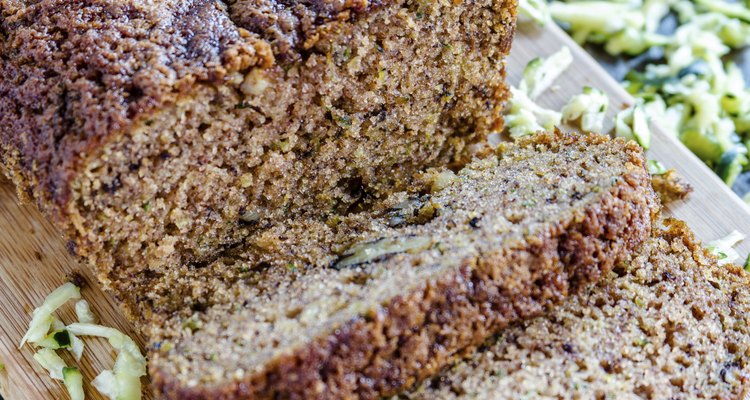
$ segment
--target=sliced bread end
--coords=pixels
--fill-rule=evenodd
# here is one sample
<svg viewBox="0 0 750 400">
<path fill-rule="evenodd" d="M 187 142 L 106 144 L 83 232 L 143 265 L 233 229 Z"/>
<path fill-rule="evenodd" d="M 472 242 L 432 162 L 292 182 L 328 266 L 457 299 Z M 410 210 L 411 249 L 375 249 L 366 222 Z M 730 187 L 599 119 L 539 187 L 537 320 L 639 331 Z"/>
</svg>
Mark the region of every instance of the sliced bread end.
<svg viewBox="0 0 750 400">
<path fill-rule="evenodd" d="M 750 276 L 737 266 L 718 266 L 717 260 L 702 247 L 688 227 L 681 221 L 667 220 L 630 260 L 619 265 L 598 284 L 575 296 L 547 316 L 528 321 L 505 331 L 469 359 L 455 365 L 404 397 L 412 400 L 483 399 L 574 399 L 690 399 L 701 398 L 724 399 L 745 399 L 750 393 Z"/>
<path fill-rule="evenodd" d="M 270 227 L 233 254 L 197 270 L 188 268 L 176 272 L 169 284 L 152 286 L 148 303 L 157 320 L 151 333 L 157 344 L 151 354 L 151 370 L 157 390 L 164 398 L 374 398 L 399 392 L 428 377 L 476 348 L 489 336 L 519 320 L 536 317 L 580 287 L 597 280 L 648 237 L 657 206 L 641 149 L 632 143 L 591 135 L 582 136 L 551 132 L 502 147 L 496 157 L 476 161 L 429 195 L 396 195 L 374 210 L 323 221 L 297 220 Z M 199 287 L 179 288 L 180 282 L 204 282 Z M 201 307 L 185 306 L 196 299 Z"/>
</svg>

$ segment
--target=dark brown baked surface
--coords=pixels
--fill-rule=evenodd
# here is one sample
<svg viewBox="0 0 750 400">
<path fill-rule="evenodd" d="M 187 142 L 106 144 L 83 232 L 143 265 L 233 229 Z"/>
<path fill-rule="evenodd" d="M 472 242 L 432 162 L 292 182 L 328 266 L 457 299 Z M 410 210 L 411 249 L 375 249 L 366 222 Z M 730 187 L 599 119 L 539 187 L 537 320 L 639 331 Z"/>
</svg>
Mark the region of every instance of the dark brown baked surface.
<svg viewBox="0 0 750 400">
<path fill-rule="evenodd" d="M 629 261 L 620 264 L 599 283 L 574 296 L 546 316 L 528 321 L 505 331 L 468 359 L 453 366 L 404 397 L 410 399 L 489 399 L 554 398 L 743 399 L 750 393 L 750 277 L 738 266 L 718 266 L 716 259 L 703 248 L 688 227 L 681 221 L 667 220 Z"/>
<path fill-rule="evenodd" d="M 0 164 L 16 185 L 22 199 L 35 202 L 66 236 L 70 251 L 96 265 L 103 283 L 127 276 L 157 272 L 190 262 L 204 262 L 219 250 L 241 241 L 258 227 L 292 215 L 322 215 L 363 208 L 390 193 L 410 186 L 415 172 L 429 166 L 464 164 L 474 156 L 489 152 L 483 137 L 502 126 L 501 110 L 507 95 L 503 60 L 510 47 L 515 24 L 515 0 L 481 0 L 468 2 L 350 1 L 76 0 L 1 0 L 0 9 Z"/>
<path fill-rule="evenodd" d="M 142 122 L 147 116 L 187 95 L 197 83 L 221 83 L 227 72 L 273 65 L 273 55 L 267 43 L 240 30 L 230 19 L 222 3 L 202 0 L 145 2 L 141 1 L 17 1 L 3 0 L 0 6 L 3 18 L 0 26 L 2 58 L 0 113 L 2 125 L 2 160 L 26 198 L 35 198 L 48 207 L 63 207 L 70 199 L 70 183 L 87 156 L 105 143 Z"/>
<path fill-rule="evenodd" d="M 117 283 L 151 341 L 150 369 L 157 393 L 165 398 L 186 399 L 233 398 L 371 398 L 398 393 L 476 349 L 487 337 L 515 322 L 537 316 L 589 283 L 595 281 L 648 237 L 657 205 L 641 150 L 637 145 L 596 135 L 581 136 L 558 133 L 539 134 L 513 145 L 503 145 L 496 155 L 470 164 L 458 173 L 436 170 L 426 175 L 431 191 L 395 194 L 373 210 L 321 219 L 291 219 L 251 235 L 245 243 L 206 265 L 190 265 L 141 281 L 127 280 Z"/>
</svg>

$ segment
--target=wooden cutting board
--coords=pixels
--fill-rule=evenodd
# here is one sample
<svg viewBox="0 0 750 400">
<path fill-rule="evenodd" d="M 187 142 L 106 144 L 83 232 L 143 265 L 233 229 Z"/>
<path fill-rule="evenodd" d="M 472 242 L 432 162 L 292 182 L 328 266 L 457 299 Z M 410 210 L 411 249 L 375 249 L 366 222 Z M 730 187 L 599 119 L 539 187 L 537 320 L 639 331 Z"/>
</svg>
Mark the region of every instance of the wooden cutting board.
<svg viewBox="0 0 750 400">
<path fill-rule="evenodd" d="M 135 335 L 131 327 L 118 310 L 116 301 L 100 289 L 89 271 L 69 256 L 65 250 L 64 242 L 32 206 L 18 206 L 13 188 L 7 183 L 0 183 L 0 305 L 0 363 L 5 364 L 5 371 L 0 373 L 0 393 L 8 400 L 31 399 L 68 399 L 62 385 L 52 379 L 32 358 L 32 349 L 28 346 L 18 350 L 18 345 L 30 319 L 30 313 L 50 292 L 64 282 L 70 273 L 79 272 L 88 284 L 82 291 L 82 296 L 91 303 L 93 311 L 105 324 Z M 674 216 L 686 220 L 702 240 L 710 240 L 724 235 L 734 229 L 750 233 L 750 210 L 704 165 L 675 139 L 655 130 L 650 158 L 659 160 L 669 167 L 677 168 L 696 188 L 689 200 L 675 205 L 669 210 Z M 564 46 L 571 48 L 576 62 L 539 101 L 543 106 L 558 109 L 573 95 L 580 93 L 583 86 L 592 86 L 604 90 L 610 97 L 610 115 L 632 102 L 630 96 L 586 53 L 581 49 L 561 30 L 552 24 L 544 28 L 521 26 L 515 40 L 512 53 L 508 63 L 511 83 L 517 84 L 524 65 L 533 57 L 549 55 Z M 80 363 L 86 382 L 90 382 L 101 370 L 112 367 L 114 355 L 105 341 L 88 339 L 84 357 Z M 66 322 L 73 321 L 72 307 L 66 306 L 59 315 Z M 86 384 L 87 399 L 103 399 L 100 395 Z M 742 255 L 750 252 L 750 239 L 738 247 Z M 73 360 L 65 354 L 67 363 L 72 366 Z M 141 344 L 142 338 L 135 336 Z"/>
</svg>

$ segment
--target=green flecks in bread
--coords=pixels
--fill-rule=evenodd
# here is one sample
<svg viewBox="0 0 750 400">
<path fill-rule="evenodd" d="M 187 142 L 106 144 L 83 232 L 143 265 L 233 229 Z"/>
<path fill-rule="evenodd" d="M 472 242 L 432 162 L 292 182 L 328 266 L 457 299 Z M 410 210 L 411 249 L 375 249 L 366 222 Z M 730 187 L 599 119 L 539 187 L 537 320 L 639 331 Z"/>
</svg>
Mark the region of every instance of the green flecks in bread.
<svg viewBox="0 0 750 400">
<path fill-rule="evenodd" d="M 474 155 L 489 153 L 483 137 L 502 126 L 501 112 L 507 93 L 504 64 L 515 28 L 515 0 L 482 0 L 470 2 L 396 0 L 390 1 L 333 1 L 105 0 L 93 2 L 27 1 L 0 0 L 0 126 L 0 163 L 24 199 L 34 201 L 66 237 L 71 252 L 97 266 L 100 280 L 110 285 L 130 277 L 141 280 L 182 264 L 211 262 L 214 255 L 242 241 L 259 227 L 296 215 L 323 215 L 361 207 L 411 185 L 414 173 L 430 166 L 463 165 Z"/>
<path fill-rule="evenodd" d="M 140 324 L 156 345 L 151 354 L 151 370 L 157 392 L 168 398 L 280 398 L 373 398 L 398 392 L 427 377 L 479 346 L 487 337 L 515 322 L 537 316 L 576 290 L 597 279 L 648 237 L 657 205 L 641 150 L 634 144 L 593 135 L 585 136 L 548 133 L 500 147 L 497 156 L 475 161 L 446 181 L 434 186 L 441 174 L 436 171 L 421 187 L 437 187 L 437 191 L 394 194 L 368 211 L 318 218 L 292 218 L 258 230 L 244 244 L 220 255 L 216 261 L 202 265 L 187 265 L 147 279 L 118 282 L 129 288 L 119 295 L 133 305 L 141 319 Z"/>
</svg>

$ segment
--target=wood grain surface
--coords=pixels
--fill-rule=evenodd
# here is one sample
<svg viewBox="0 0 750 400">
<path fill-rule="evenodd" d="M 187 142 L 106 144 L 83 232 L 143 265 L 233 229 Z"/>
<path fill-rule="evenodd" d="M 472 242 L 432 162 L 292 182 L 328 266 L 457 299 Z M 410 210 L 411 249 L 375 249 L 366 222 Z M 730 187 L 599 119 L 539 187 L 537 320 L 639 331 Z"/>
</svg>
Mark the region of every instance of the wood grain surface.
<svg viewBox="0 0 750 400">
<path fill-rule="evenodd" d="M 34 207 L 17 205 L 15 189 L 5 181 L 0 186 L 0 305 L 0 362 L 5 365 L 4 372 L 0 372 L 0 392 L 7 400 L 68 399 L 67 394 L 61 383 L 50 378 L 46 371 L 32 359 L 33 351 L 30 344 L 18 349 L 20 341 L 28 326 L 32 310 L 43 301 L 46 295 L 63 283 L 73 274 L 80 274 L 85 284 L 80 294 L 90 303 L 93 312 L 104 325 L 115 327 L 130 335 L 142 345 L 143 341 L 132 329 L 120 312 L 115 300 L 101 290 L 90 270 L 67 254 L 63 240 Z M 69 366 L 78 365 L 83 374 L 88 399 L 105 399 L 88 384 L 102 369 L 112 369 L 115 354 L 106 340 L 94 338 L 83 338 L 86 346 L 82 360 L 77 364 L 68 351 L 58 351 Z M 64 323 L 75 322 L 74 302 L 70 302 L 57 313 Z M 144 398 L 152 399 L 150 393 Z M 144 387 L 149 383 L 144 379 Z"/>
<path fill-rule="evenodd" d="M 115 300 L 100 289 L 91 272 L 67 254 L 62 239 L 33 207 L 18 205 L 13 188 L 6 182 L 0 184 L 0 361 L 6 369 L 0 372 L 0 392 L 7 400 L 68 399 L 61 383 L 52 380 L 48 375 L 32 358 L 32 348 L 27 345 L 19 350 L 18 345 L 30 319 L 30 312 L 55 288 L 65 282 L 70 273 L 79 273 L 88 284 L 81 292 L 103 324 L 116 327 L 131 335 L 135 333 L 119 311 Z M 696 188 L 688 201 L 674 205 L 669 211 L 677 217 L 686 220 L 701 239 L 708 240 L 724 235 L 734 229 L 750 233 L 750 209 L 675 138 L 669 137 L 656 130 L 649 156 L 679 170 Z M 542 29 L 520 26 L 508 64 L 511 83 L 516 84 L 525 63 L 533 57 L 551 54 L 563 46 L 570 46 L 575 58 L 574 65 L 558 80 L 557 85 L 538 101 L 545 106 L 558 109 L 573 95 L 580 93 L 583 86 L 591 86 L 603 89 L 611 98 L 611 114 L 632 102 L 630 96 L 590 57 L 553 24 Z M 113 367 L 114 353 L 104 340 L 87 339 L 84 357 L 78 364 L 85 376 L 87 399 L 103 399 L 88 383 L 102 370 Z M 66 323 L 75 320 L 71 304 L 61 310 L 59 315 Z M 750 249 L 750 239 L 739 246 L 741 254 L 747 254 Z M 75 362 L 68 354 L 64 354 L 65 359 L 71 366 Z M 149 383 L 144 379 L 144 389 Z M 142 345 L 142 339 L 134 335 Z M 144 398 L 151 399 L 147 392 Z"/>
</svg>

